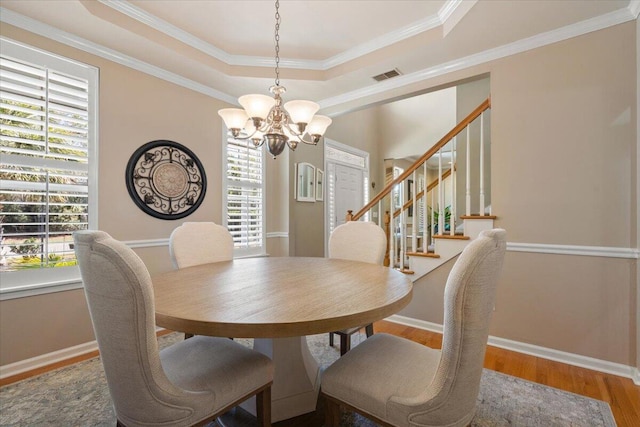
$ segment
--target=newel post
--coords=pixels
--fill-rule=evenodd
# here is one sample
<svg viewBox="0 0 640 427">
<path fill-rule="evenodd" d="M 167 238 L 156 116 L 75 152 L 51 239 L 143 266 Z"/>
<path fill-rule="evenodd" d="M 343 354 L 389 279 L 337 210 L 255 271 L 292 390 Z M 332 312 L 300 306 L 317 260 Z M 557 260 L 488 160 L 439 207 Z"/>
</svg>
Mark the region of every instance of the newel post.
<svg viewBox="0 0 640 427">
<path fill-rule="evenodd" d="M 383 265 L 388 267 L 390 264 L 389 247 L 390 243 L 390 223 L 391 217 L 389 211 L 386 211 L 384 217 L 384 231 L 387 239 L 386 246 L 385 256 L 384 258 Z"/>
<path fill-rule="evenodd" d="M 348 209 L 347 214 L 345 218 L 347 222 L 353 220 L 353 211 Z"/>
</svg>

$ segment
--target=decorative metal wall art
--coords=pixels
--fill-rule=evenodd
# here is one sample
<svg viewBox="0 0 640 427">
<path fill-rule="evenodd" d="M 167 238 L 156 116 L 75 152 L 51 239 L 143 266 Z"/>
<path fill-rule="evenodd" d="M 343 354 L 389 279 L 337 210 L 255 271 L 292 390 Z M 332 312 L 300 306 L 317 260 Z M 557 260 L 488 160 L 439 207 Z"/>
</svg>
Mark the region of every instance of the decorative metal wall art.
<svg viewBox="0 0 640 427">
<path fill-rule="evenodd" d="M 167 140 L 156 140 L 145 144 L 135 151 L 128 162 L 126 170 L 126 183 L 129 194 L 138 207 L 148 214 L 154 217 L 167 220 L 173 220 L 183 218 L 194 212 L 200 205 L 204 198 L 206 190 L 206 176 L 202 164 L 192 151 L 179 143 Z"/>
</svg>

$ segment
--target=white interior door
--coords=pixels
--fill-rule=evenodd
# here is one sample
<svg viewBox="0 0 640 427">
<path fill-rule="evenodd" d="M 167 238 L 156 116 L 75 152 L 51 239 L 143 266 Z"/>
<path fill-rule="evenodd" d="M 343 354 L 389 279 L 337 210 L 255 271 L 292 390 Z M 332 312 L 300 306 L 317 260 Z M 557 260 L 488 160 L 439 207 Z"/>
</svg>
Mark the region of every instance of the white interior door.
<svg viewBox="0 0 640 427">
<path fill-rule="evenodd" d="M 364 181 L 363 170 L 345 165 L 335 164 L 335 214 L 336 216 L 334 224 L 337 226 L 344 223 L 346 215 L 348 210 L 355 212 L 364 206 L 364 195 L 363 197 Z"/>
</svg>

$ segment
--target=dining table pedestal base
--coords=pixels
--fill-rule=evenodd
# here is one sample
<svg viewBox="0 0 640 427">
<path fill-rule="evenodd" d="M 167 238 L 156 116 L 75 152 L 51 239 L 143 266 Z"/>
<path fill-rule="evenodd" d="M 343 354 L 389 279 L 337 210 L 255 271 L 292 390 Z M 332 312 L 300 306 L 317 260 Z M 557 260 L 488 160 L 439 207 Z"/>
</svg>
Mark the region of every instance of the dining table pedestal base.
<svg viewBox="0 0 640 427">
<path fill-rule="evenodd" d="M 272 422 L 277 422 L 300 415 L 315 411 L 320 387 L 320 367 L 312 355 L 307 344 L 306 337 L 290 337 L 292 338 L 254 339 L 254 349 L 271 358 L 274 362 L 275 369 L 273 382 L 271 390 L 272 400 Z M 255 416 L 255 398 L 252 398 L 239 405 Z"/>
</svg>

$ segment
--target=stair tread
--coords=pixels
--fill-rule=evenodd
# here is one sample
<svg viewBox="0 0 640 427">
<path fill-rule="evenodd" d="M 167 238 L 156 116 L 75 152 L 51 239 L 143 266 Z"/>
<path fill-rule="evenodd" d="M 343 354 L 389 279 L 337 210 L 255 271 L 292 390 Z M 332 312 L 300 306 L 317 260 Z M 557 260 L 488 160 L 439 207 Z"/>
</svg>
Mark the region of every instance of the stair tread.
<svg viewBox="0 0 640 427">
<path fill-rule="evenodd" d="M 493 215 L 480 215 L 474 214 L 472 215 L 464 215 L 459 217 L 462 219 L 472 219 L 470 220 L 477 219 L 493 219 L 493 220 L 497 219 L 497 216 Z"/>
<path fill-rule="evenodd" d="M 466 240 L 470 240 L 470 238 L 469 236 L 459 235 L 455 234 L 457 235 L 433 235 L 433 238 L 438 239 L 447 239 Z"/>
<path fill-rule="evenodd" d="M 440 255 L 435 253 L 429 252 L 430 253 L 418 252 L 407 252 L 407 256 L 429 257 L 432 258 L 440 258 Z"/>
<path fill-rule="evenodd" d="M 404 274 L 406 274 L 411 275 L 416 273 L 412 270 L 406 269 L 395 268 L 395 269 Z"/>
</svg>

